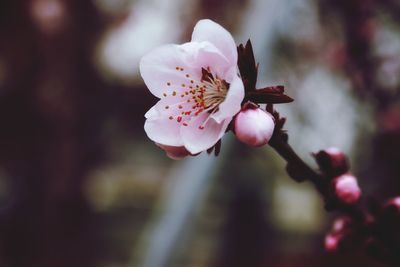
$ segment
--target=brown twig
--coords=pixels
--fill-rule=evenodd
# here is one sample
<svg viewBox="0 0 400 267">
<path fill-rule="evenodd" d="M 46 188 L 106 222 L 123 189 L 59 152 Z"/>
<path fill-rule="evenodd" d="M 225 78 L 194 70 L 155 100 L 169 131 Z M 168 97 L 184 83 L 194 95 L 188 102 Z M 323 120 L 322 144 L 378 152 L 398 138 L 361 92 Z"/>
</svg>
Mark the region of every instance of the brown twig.
<svg viewBox="0 0 400 267">
<path fill-rule="evenodd" d="M 337 210 L 343 212 L 358 222 L 364 221 L 367 216 L 364 210 L 359 205 L 347 205 L 339 202 L 331 196 L 329 188 L 330 188 L 330 181 L 324 175 L 319 173 L 314 170 L 302 160 L 289 144 L 287 141 L 287 133 L 278 128 L 274 133 L 269 143 L 270 146 L 287 162 L 286 169 L 291 178 L 298 182 L 306 181 L 307 180 L 311 182 L 322 196 L 325 202 L 325 207 L 327 211 L 332 211 Z"/>
</svg>

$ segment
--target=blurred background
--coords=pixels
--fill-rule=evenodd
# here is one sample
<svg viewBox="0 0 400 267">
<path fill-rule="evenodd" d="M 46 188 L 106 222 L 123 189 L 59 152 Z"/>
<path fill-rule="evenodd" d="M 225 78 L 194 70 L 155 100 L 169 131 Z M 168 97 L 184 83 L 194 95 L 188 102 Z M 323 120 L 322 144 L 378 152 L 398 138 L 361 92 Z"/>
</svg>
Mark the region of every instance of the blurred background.
<svg viewBox="0 0 400 267">
<path fill-rule="evenodd" d="M 210 267 L 383 266 L 367 258 L 361 251 L 331 255 L 323 251 L 323 239 L 335 215 L 324 212 L 322 201 L 310 184 L 297 184 L 287 177 L 283 160 L 268 147 L 249 149 L 229 135 L 222 141 L 222 154 L 218 157 L 204 155 L 173 162 L 146 137 L 143 128 L 145 112 L 157 101 L 145 87 L 137 69 L 141 55 L 160 44 L 189 42 L 192 28 L 200 18 L 211 18 L 232 32 L 238 45 L 252 39 L 256 59 L 260 63 L 258 87 L 283 84 L 295 102 L 275 108 L 288 118 L 289 141 L 302 157 L 315 168 L 310 152 L 336 145 L 350 156 L 353 173 L 358 177 L 364 192 L 382 200 L 400 194 L 400 2 L 395 0 L 194 0 L 4 0 L 0 2 L 0 267 Z"/>
</svg>

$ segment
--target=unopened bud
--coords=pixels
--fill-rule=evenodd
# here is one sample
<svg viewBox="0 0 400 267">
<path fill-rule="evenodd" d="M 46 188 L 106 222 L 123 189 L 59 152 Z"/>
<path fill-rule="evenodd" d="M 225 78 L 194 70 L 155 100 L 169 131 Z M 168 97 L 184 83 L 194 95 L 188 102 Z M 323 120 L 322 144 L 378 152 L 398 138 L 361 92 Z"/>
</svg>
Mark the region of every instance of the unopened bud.
<svg viewBox="0 0 400 267">
<path fill-rule="evenodd" d="M 335 233 L 341 233 L 345 232 L 350 225 L 351 225 L 351 221 L 349 218 L 345 217 L 340 217 L 335 220 L 332 226 L 332 232 Z"/>
<path fill-rule="evenodd" d="M 325 236 L 324 245 L 325 245 L 325 249 L 329 252 L 334 252 L 338 250 L 339 243 L 342 236 L 333 234 L 330 233 Z"/>
<path fill-rule="evenodd" d="M 349 165 L 346 158 L 345 154 L 337 148 L 333 147 L 327 149 L 319 151 L 319 152 L 314 155 L 318 164 L 320 168 L 323 172 L 331 177 L 335 177 L 341 175 L 349 171 Z"/>
<path fill-rule="evenodd" d="M 343 175 L 336 177 L 333 181 L 334 190 L 337 197 L 341 202 L 348 204 L 352 204 L 356 203 L 359 199 L 361 195 L 361 190 L 358 185 L 357 178 L 350 174 L 343 174 Z"/>
<path fill-rule="evenodd" d="M 180 147 L 174 146 L 163 145 L 158 143 L 155 144 L 165 151 L 168 157 L 175 160 L 179 160 L 189 155 L 191 155 L 189 151 L 187 151 L 185 147 L 181 146 Z"/>
<path fill-rule="evenodd" d="M 385 219 L 386 217 L 389 222 L 389 224 L 393 224 L 393 223 L 397 224 L 400 223 L 400 197 L 396 197 L 391 199 L 384 205 L 384 213 Z"/>
<path fill-rule="evenodd" d="M 353 234 L 352 221 L 350 218 L 346 217 L 340 217 L 336 219 L 332 225 L 331 231 L 326 235 L 325 240 L 325 248 L 328 252 L 332 252 L 336 251 L 340 248 L 343 248 L 344 246 L 348 246 L 352 244 L 352 236 Z"/>
<path fill-rule="evenodd" d="M 243 110 L 236 116 L 235 121 L 235 133 L 238 139 L 243 142 L 251 146 L 255 146 L 255 147 L 264 145 L 268 143 L 273 133 L 275 124 L 272 115 L 263 110 L 259 108 L 249 108 L 244 110 Z"/>
<path fill-rule="evenodd" d="M 388 206 L 392 206 L 398 210 L 399 212 L 400 210 L 400 196 L 393 198 L 390 200 L 389 199 Z"/>
</svg>

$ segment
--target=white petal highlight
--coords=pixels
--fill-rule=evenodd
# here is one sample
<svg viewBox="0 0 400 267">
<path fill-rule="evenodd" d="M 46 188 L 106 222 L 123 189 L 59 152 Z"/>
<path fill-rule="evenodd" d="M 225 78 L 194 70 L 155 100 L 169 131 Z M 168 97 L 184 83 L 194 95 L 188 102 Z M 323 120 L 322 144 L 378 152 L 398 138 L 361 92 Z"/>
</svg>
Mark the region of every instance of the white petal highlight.
<svg viewBox="0 0 400 267">
<path fill-rule="evenodd" d="M 203 42 L 199 43 L 193 42 L 180 45 L 165 45 L 157 48 L 145 55 L 140 62 L 140 73 L 146 85 L 154 96 L 159 98 L 176 93 L 178 94 L 187 89 L 191 81 L 200 81 L 202 73 L 201 68 L 212 67 L 218 74 L 223 75 L 231 66 L 226 58 L 215 46 L 208 42 Z"/>
<path fill-rule="evenodd" d="M 176 121 L 170 120 L 166 118 L 160 117 L 155 118 L 150 118 L 146 120 L 144 127 L 146 133 L 149 138 L 154 142 L 166 145 L 173 146 L 182 146 L 183 144 L 182 139 L 180 135 L 180 124 L 176 123 Z"/>
<path fill-rule="evenodd" d="M 145 114 L 144 117 L 147 119 L 153 117 L 158 117 L 159 115 L 159 114 L 155 106 L 154 106 L 148 110 Z"/>
<path fill-rule="evenodd" d="M 231 120 L 232 119 L 228 119 L 220 123 L 215 122 L 212 118 L 209 118 L 209 114 L 206 112 L 204 112 L 198 116 L 193 118 L 189 123 L 188 127 L 182 127 L 181 130 L 182 139 L 185 147 L 190 153 L 195 154 L 206 150 L 216 144 L 219 139 L 223 136 Z"/>
<path fill-rule="evenodd" d="M 182 90 L 181 85 L 187 81 L 186 73 L 187 74 L 194 76 L 198 71 L 192 67 L 192 68 L 186 64 L 187 57 L 194 52 L 189 50 L 194 48 L 192 47 L 187 47 L 183 48 L 182 46 L 169 44 L 170 45 L 164 45 L 155 49 L 143 56 L 140 62 L 140 73 L 147 87 L 148 87 L 152 94 L 160 98 L 165 94 L 168 95 L 172 95 L 174 91 L 178 92 Z"/>
<path fill-rule="evenodd" d="M 211 43 L 218 49 L 222 52 L 229 61 L 231 65 L 237 65 L 237 50 L 236 45 L 232 36 L 229 32 L 220 25 L 208 19 L 204 19 L 199 21 L 195 26 L 192 35 L 192 42 L 198 42 L 207 41 Z"/>
</svg>

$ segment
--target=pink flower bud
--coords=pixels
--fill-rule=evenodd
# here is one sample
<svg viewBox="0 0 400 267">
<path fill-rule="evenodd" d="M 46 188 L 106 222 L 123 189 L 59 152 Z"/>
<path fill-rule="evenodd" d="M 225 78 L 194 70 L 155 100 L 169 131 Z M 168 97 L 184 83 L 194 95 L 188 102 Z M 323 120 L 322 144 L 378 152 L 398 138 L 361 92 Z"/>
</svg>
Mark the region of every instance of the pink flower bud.
<svg viewBox="0 0 400 267">
<path fill-rule="evenodd" d="M 400 196 L 396 197 L 390 200 L 388 204 L 391 205 L 395 207 L 400 211 Z"/>
<path fill-rule="evenodd" d="M 330 232 L 326 235 L 325 240 L 325 249 L 330 252 L 332 252 L 337 251 L 340 247 L 347 246 L 351 245 L 353 240 L 352 236 L 354 235 L 352 224 L 352 220 L 348 217 L 340 217 L 336 219 L 335 219 Z"/>
<path fill-rule="evenodd" d="M 235 121 L 235 133 L 238 139 L 243 142 L 251 146 L 255 146 L 255 147 L 264 145 L 268 143 L 273 133 L 275 124 L 272 115 L 263 110 L 259 108 L 249 108 L 244 110 L 243 110 L 236 116 Z"/>
<path fill-rule="evenodd" d="M 349 204 L 353 204 L 358 201 L 361 195 L 361 190 L 358 185 L 356 177 L 350 174 L 343 174 L 343 175 L 336 177 L 333 181 L 333 182 L 335 193 L 338 199 L 344 203 Z"/>
<path fill-rule="evenodd" d="M 351 220 L 349 218 L 345 217 L 340 217 L 335 220 L 332 226 L 332 232 L 336 234 L 345 232 L 347 227 L 348 229 L 350 224 L 351 224 Z"/>
<path fill-rule="evenodd" d="M 400 196 L 398 196 L 396 197 L 391 199 L 386 203 L 384 207 L 386 212 L 386 214 L 391 214 L 400 219 Z M 393 220 L 393 218 L 390 219 Z"/>
<path fill-rule="evenodd" d="M 333 147 L 327 149 L 319 151 L 319 152 L 314 155 L 319 166 L 322 171 L 327 175 L 331 177 L 335 177 L 341 175 L 349 171 L 349 166 L 345 155 L 342 151 L 337 148 Z"/>
<path fill-rule="evenodd" d="M 164 145 L 157 143 L 155 144 L 165 151 L 168 157 L 175 160 L 179 160 L 189 155 L 191 155 L 183 146 L 181 147 Z"/>
<path fill-rule="evenodd" d="M 324 241 L 325 249 L 329 252 L 333 252 L 337 251 L 339 245 L 340 239 L 340 235 L 328 234 L 327 234 Z"/>
</svg>

